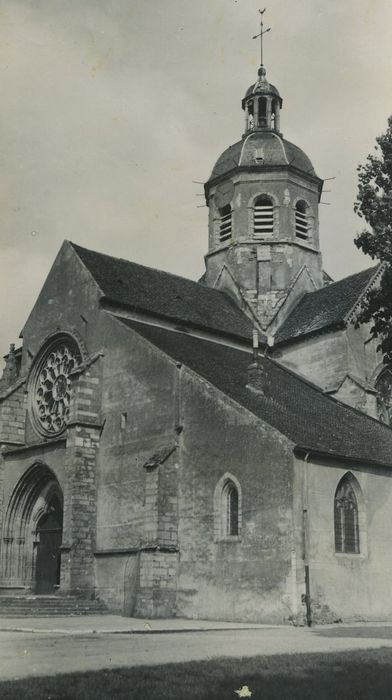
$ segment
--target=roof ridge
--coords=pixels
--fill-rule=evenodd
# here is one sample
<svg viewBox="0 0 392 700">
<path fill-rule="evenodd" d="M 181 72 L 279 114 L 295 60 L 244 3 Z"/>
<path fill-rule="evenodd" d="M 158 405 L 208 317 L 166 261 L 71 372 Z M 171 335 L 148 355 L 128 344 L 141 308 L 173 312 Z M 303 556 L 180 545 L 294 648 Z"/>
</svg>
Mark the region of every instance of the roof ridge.
<svg viewBox="0 0 392 700">
<path fill-rule="evenodd" d="M 109 258 L 112 260 L 119 261 L 148 270 L 164 274 L 197 286 L 197 288 L 207 289 L 219 294 L 224 295 L 225 299 L 229 299 L 238 310 L 241 311 L 232 301 L 231 297 L 230 297 L 222 291 L 213 287 L 208 286 L 199 282 L 172 272 L 153 267 L 124 258 L 115 256 L 88 248 L 75 243 L 72 241 L 67 241 L 70 243 L 77 253 L 79 249 L 103 257 Z"/>
<path fill-rule="evenodd" d="M 361 301 L 361 299 L 365 297 L 367 293 L 383 271 L 383 263 L 379 263 L 374 269 L 374 273 L 370 276 L 364 288 L 352 306 L 346 314 L 345 319 L 346 322 L 352 320 L 356 310 Z M 369 272 L 370 270 L 373 268 L 369 268 Z"/>
<path fill-rule="evenodd" d="M 273 132 L 271 132 L 272 135 L 277 138 L 282 148 L 283 153 L 286 160 L 287 165 L 290 165 L 286 151 L 283 138 L 278 135 L 277 133 Z"/>
<path fill-rule="evenodd" d="M 374 271 L 374 272 L 379 268 L 380 264 L 377 265 L 363 269 L 363 270 L 351 274 L 338 280 L 335 280 L 332 282 L 311 292 L 306 292 L 306 294 L 313 294 L 321 292 L 334 286 L 338 285 L 351 279 L 367 272 Z"/>
</svg>

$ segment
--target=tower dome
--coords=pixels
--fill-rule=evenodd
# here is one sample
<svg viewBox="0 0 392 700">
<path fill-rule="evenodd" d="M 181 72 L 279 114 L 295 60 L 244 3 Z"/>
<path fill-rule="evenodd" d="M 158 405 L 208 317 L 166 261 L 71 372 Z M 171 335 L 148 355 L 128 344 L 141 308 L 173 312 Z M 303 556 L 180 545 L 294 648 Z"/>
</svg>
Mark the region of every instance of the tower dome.
<svg viewBox="0 0 392 700">
<path fill-rule="evenodd" d="M 245 129 L 241 139 L 223 151 L 217 160 L 205 185 L 206 203 L 209 209 L 209 246 L 206 261 L 205 284 L 220 288 L 232 296 L 253 319 L 257 318 L 263 330 L 276 328 L 289 296 L 291 306 L 302 292 L 322 286 L 323 280 L 318 228 L 318 208 L 323 182 L 317 175 L 311 161 L 302 149 L 284 138 L 280 130 L 280 117 L 283 100 L 277 88 L 267 80 L 266 68 L 263 64 L 261 47 L 261 61 L 256 82 L 248 88 L 241 103 L 245 114 Z M 261 39 L 265 32 L 261 21 Z"/>
<path fill-rule="evenodd" d="M 251 130 L 239 141 L 229 147 L 220 155 L 213 168 L 208 183 L 224 176 L 234 170 L 241 168 L 252 169 L 261 172 L 265 169 L 287 167 L 302 171 L 302 173 L 315 177 L 317 176 L 311 161 L 302 149 L 282 137 L 273 131 Z"/>
</svg>

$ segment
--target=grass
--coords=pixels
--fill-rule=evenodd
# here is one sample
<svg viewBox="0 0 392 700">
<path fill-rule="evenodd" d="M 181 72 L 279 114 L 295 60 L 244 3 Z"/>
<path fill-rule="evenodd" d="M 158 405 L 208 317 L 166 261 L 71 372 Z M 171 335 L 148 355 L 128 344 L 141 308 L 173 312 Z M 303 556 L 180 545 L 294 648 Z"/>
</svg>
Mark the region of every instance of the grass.
<svg viewBox="0 0 392 700">
<path fill-rule="evenodd" d="M 339 700 L 392 699 L 392 648 L 382 648 L 349 652 L 321 654 L 297 654 L 243 658 L 219 658 L 215 660 L 156 666 L 143 666 L 93 672 L 64 674 L 53 677 L 35 678 L 0 683 L 0 700 L 105 700 L 109 698 L 115 700 L 233 700 L 239 697 L 234 691 L 246 685 L 252 693 L 250 700 Z"/>
</svg>

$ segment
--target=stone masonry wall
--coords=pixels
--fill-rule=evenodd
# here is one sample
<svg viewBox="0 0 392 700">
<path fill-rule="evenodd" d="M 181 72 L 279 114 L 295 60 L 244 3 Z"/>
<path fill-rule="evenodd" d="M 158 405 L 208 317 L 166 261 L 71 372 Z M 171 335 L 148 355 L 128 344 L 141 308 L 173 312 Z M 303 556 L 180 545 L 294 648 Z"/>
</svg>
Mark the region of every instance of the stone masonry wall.
<svg viewBox="0 0 392 700">
<path fill-rule="evenodd" d="M 95 587 L 94 560 L 96 521 L 96 457 L 99 444 L 99 428 L 79 425 L 70 429 L 68 433 L 66 462 L 67 476 L 67 483 L 64 495 L 64 527 L 61 568 L 61 589 L 65 592 L 79 593 L 85 596 L 93 593 Z"/>
<path fill-rule="evenodd" d="M 0 443 L 24 444 L 25 436 L 25 424 L 27 397 L 25 390 L 24 382 L 19 381 L 14 387 L 6 391 L 0 398 Z"/>
<path fill-rule="evenodd" d="M 96 544 L 97 478 L 97 457 L 100 441 L 101 424 L 100 419 L 101 362 L 99 357 L 86 368 L 80 368 L 73 378 L 73 396 L 70 413 L 70 421 L 67 436 L 66 465 L 67 475 L 64 497 L 64 519 L 61 576 L 61 589 L 86 596 L 93 595 L 95 588 L 95 564 L 94 555 Z"/>
<path fill-rule="evenodd" d="M 161 551 L 157 548 L 155 552 L 146 550 L 141 552 L 140 563 L 140 570 L 139 587 L 135 612 L 135 616 L 160 617 L 175 616 L 177 608 L 176 601 L 178 557 L 178 552 Z"/>
</svg>

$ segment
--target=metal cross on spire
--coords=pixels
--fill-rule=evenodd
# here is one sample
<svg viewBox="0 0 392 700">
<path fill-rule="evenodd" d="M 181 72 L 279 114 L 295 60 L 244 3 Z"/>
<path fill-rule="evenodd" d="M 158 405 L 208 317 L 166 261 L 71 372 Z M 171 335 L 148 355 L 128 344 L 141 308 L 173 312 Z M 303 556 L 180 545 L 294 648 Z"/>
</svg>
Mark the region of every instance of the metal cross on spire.
<svg viewBox="0 0 392 700">
<path fill-rule="evenodd" d="M 261 59 L 260 62 L 262 66 L 263 64 L 263 35 L 271 30 L 271 28 L 270 27 L 264 30 L 263 29 L 263 15 L 266 10 L 266 8 L 262 9 L 264 10 L 259 10 L 260 16 L 261 16 L 260 25 L 260 33 L 252 37 L 252 39 L 256 39 L 260 37 L 260 55 Z"/>
</svg>

